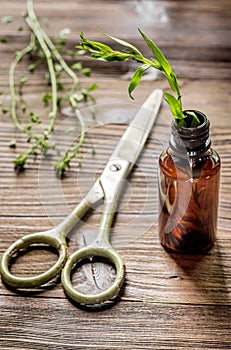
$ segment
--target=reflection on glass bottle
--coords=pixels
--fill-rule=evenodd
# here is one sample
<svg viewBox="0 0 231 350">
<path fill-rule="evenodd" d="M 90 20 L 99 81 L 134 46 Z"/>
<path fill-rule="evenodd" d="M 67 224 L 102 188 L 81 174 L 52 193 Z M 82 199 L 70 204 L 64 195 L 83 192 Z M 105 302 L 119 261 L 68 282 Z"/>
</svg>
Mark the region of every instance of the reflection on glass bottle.
<svg viewBox="0 0 231 350">
<path fill-rule="evenodd" d="M 209 128 L 209 122 L 205 115 L 196 111 L 197 115 L 201 121 L 201 125 L 196 128 L 182 128 L 172 122 L 169 146 L 160 156 L 159 161 L 159 197 L 160 201 L 159 232 L 161 243 L 167 250 L 185 253 L 201 253 L 206 252 L 211 249 L 215 242 L 217 226 L 218 206 L 220 171 L 220 158 L 216 151 L 210 147 Z"/>
</svg>

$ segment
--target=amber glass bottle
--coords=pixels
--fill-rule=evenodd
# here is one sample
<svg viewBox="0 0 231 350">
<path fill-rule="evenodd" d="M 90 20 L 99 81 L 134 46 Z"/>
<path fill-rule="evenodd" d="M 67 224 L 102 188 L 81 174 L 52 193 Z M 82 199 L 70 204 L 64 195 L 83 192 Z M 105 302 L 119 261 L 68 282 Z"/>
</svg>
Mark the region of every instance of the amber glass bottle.
<svg viewBox="0 0 231 350">
<path fill-rule="evenodd" d="M 161 243 L 167 250 L 189 254 L 200 254 L 206 252 L 211 249 L 215 241 L 217 225 L 220 172 L 220 158 L 216 151 L 212 149 L 209 134 L 209 121 L 203 113 L 194 110 L 200 121 L 200 125 L 194 128 L 180 127 L 174 121 L 171 125 L 169 147 L 159 156 L 159 200 L 160 204 L 159 225 L 159 232 Z"/>
</svg>

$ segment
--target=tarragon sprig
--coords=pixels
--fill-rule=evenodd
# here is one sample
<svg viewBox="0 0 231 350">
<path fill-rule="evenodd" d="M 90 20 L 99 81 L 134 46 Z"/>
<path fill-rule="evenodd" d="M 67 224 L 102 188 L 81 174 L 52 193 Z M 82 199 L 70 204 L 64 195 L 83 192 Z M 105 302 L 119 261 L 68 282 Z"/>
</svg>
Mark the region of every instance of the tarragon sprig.
<svg viewBox="0 0 231 350">
<path fill-rule="evenodd" d="M 165 92 L 165 101 L 169 104 L 171 112 L 178 125 L 183 126 L 194 127 L 200 124 L 199 120 L 195 113 L 191 112 L 189 116 L 183 112 L 181 95 L 177 77 L 166 57 L 152 40 L 150 39 L 139 29 L 139 32 L 153 54 L 153 57 L 149 58 L 144 57 L 140 51 L 133 45 L 123 40 L 114 37 L 102 32 L 102 33 L 122 46 L 125 50 L 121 51 L 116 50 L 105 44 L 89 40 L 85 37 L 83 33 L 80 34 L 81 44 L 78 48 L 81 48 L 90 52 L 93 59 L 99 59 L 111 62 L 114 61 L 126 61 L 130 59 L 140 63 L 139 67 L 136 70 L 133 75 L 128 88 L 129 95 L 133 99 L 132 93 L 139 84 L 143 75 L 148 69 L 153 68 L 158 70 L 166 77 L 171 89 L 175 94 L 175 95 Z M 190 125 L 185 121 L 188 116 L 190 120 Z"/>
<path fill-rule="evenodd" d="M 66 151 L 64 155 L 55 165 L 56 172 L 59 176 L 63 176 L 72 159 L 74 158 L 81 148 L 85 135 L 85 127 L 84 122 L 79 111 L 79 102 L 85 102 L 88 98 L 95 103 L 94 97 L 90 93 L 97 88 L 97 84 L 93 84 L 89 87 L 82 90 L 79 86 L 79 80 L 76 71 L 80 71 L 84 75 L 89 76 L 90 72 L 89 68 L 82 68 L 81 62 L 78 62 L 73 65 L 69 65 L 63 57 L 61 50 L 65 44 L 64 38 L 60 36 L 57 44 L 54 43 L 41 26 L 40 22 L 34 11 L 33 4 L 33 0 L 27 0 L 27 10 L 24 16 L 25 21 L 29 27 L 30 31 L 30 42 L 23 50 L 17 51 L 9 69 L 9 78 L 11 101 L 11 114 L 14 124 L 19 130 L 27 135 L 28 148 L 19 154 L 14 161 L 16 170 L 22 170 L 24 167 L 29 157 L 44 153 L 51 145 L 49 141 L 50 135 L 54 129 L 55 122 L 62 98 L 58 92 L 65 89 L 60 78 L 62 73 L 66 73 L 72 80 L 72 85 L 65 97 L 68 101 L 80 123 L 81 130 L 80 135 L 73 146 Z M 42 101 L 46 104 L 51 103 L 51 109 L 48 115 L 48 120 L 47 125 L 40 134 L 34 130 L 33 125 L 40 123 L 40 118 L 31 111 L 29 115 L 31 122 L 27 125 L 22 124 L 18 118 L 19 106 L 24 114 L 27 109 L 27 104 L 23 97 L 23 88 L 26 83 L 27 78 L 23 76 L 19 79 L 18 92 L 16 90 L 15 72 L 18 65 L 26 55 L 33 57 L 33 61 L 28 67 L 28 71 L 32 74 L 39 64 L 43 63 L 47 66 L 46 74 L 47 82 L 51 89 L 51 93 L 45 93 Z M 12 147 L 16 147 L 15 141 L 9 145 Z"/>
</svg>

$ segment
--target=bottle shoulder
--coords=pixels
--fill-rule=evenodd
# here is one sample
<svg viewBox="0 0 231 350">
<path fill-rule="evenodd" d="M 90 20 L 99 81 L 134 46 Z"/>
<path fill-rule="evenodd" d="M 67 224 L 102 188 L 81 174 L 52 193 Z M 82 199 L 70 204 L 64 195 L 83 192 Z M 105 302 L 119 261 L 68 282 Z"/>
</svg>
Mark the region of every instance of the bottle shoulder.
<svg viewBox="0 0 231 350">
<path fill-rule="evenodd" d="M 170 148 L 168 148 L 162 152 L 159 157 L 159 166 L 166 175 L 178 178 L 182 176 L 196 177 L 198 176 L 202 177 L 211 176 L 215 174 L 220 170 L 220 166 L 221 162 L 219 155 L 214 148 L 209 148 L 206 152 L 192 155 L 186 154 L 183 155 L 178 153 L 172 152 Z"/>
</svg>

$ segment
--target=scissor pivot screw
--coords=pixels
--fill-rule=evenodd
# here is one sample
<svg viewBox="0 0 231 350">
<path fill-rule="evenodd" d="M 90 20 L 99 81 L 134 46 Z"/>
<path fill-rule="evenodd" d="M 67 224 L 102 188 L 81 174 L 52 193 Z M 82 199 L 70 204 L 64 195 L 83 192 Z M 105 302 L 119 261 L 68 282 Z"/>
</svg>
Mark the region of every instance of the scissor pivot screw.
<svg viewBox="0 0 231 350">
<path fill-rule="evenodd" d="M 119 171 L 121 168 L 122 167 L 118 164 L 113 164 L 110 166 L 110 170 L 114 172 Z"/>
</svg>

